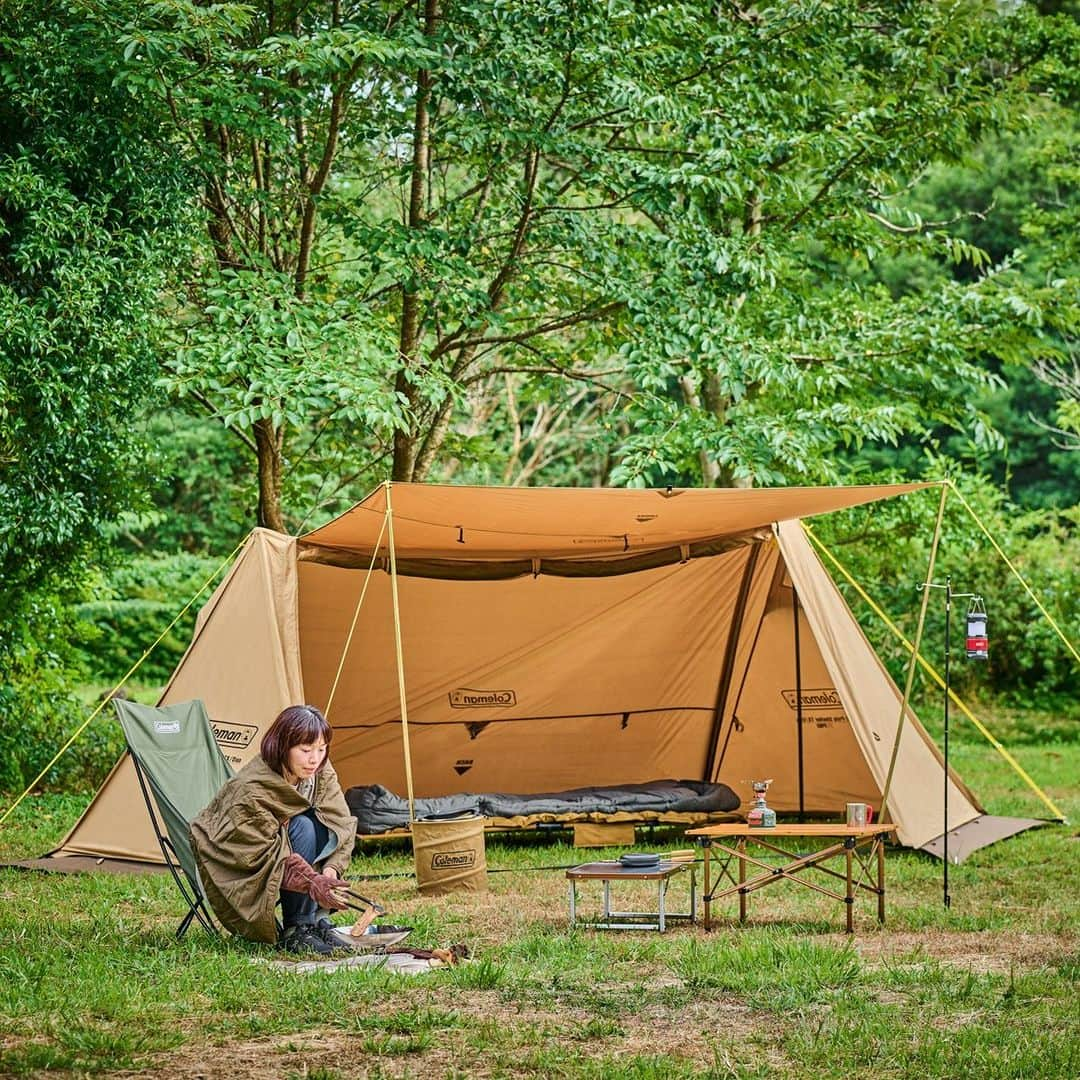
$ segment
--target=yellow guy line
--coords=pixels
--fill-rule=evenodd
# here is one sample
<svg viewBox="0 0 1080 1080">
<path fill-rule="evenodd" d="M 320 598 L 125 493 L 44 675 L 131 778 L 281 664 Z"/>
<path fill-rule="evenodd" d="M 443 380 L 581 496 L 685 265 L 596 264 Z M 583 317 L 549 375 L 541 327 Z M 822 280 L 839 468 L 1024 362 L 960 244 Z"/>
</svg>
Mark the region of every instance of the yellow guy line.
<svg viewBox="0 0 1080 1080">
<path fill-rule="evenodd" d="M 1036 595 L 979 518 L 962 494 L 950 479 L 950 486 L 965 508 L 994 548 L 996 552 L 1023 587 L 1029 596 L 1076 660 L 1080 663 L 1080 654 L 1061 629 L 1040 601 Z"/>
<path fill-rule="evenodd" d="M 971 711 L 950 687 L 949 694 L 950 699 L 1012 767 L 1031 789 L 1060 821 L 1066 821 L 1065 816 L 1033 780 L 1005 747 Z M 900 641 L 910 653 L 913 648 L 911 642 L 813 532 L 810 526 L 803 522 L 804 531 L 818 549 L 856 591 L 862 599 Z M 921 666 L 943 690 L 944 681 L 935 668 L 919 654 L 918 661 Z"/>
<path fill-rule="evenodd" d="M 70 737 L 44 768 L 0 818 L 0 825 L 4 822 L 78 738 L 86 728 L 104 708 L 118 690 L 122 687 L 221 572 L 233 559 L 252 535 L 248 534 L 203 584 L 156 639 L 87 718 Z"/>
</svg>

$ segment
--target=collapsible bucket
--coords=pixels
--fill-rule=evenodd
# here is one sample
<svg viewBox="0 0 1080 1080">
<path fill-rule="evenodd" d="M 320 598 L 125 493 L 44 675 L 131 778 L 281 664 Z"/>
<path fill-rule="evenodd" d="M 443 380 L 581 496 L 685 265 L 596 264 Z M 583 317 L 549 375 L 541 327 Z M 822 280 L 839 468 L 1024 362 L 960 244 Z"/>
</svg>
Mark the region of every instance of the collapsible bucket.
<svg viewBox="0 0 1080 1080">
<path fill-rule="evenodd" d="M 456 891 L 487 892 L 487 881 L 484 836 L 484 817 L 469 815 L 452 818 L 417 820 L 411 824 L 415 869 L 419 891 L 425 895 L 439 895 Z"/>
</svg>

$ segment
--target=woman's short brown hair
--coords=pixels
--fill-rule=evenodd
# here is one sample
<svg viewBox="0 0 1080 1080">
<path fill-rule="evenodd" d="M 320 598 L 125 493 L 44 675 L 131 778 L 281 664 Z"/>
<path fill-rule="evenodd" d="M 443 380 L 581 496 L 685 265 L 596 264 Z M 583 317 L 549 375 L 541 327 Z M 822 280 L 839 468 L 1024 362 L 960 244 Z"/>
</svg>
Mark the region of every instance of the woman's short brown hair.
<svg viewBox="0 0 1080 1080">
<path fill-rule="evenodd" d="M 289 752 L 295 746 L 314 743 L 321 737 L 329 748 L 332 738 L 332 729 L 319 709 L 307 705 L 294 705 L 283 710 L 263 736 L 260 745 L 260 755 L 267 765 L 284 777 L 286 759 Z M 322 771 L 327 759 L 325 757 L 318 771 Z"/>
</svg>

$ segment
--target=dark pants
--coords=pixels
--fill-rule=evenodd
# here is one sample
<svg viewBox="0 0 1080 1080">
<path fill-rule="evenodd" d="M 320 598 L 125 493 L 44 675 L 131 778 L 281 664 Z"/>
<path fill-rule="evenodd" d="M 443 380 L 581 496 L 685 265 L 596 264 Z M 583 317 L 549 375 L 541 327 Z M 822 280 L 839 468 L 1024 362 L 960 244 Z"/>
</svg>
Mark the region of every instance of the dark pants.
<svg viewBox="0 0 1080 1080">
<path fill-rule="evenodd" d="M 329 840 L 329 829 L 316 819 L 313 809 L 292 818 L 288 824 L 288 833 L 291 849 L 313 866 L 318 856 L 324 851 Z M 300 925 L 309 925 L 315 922 L 318 905 L 307 894 L 281 889 L 282 923 L 285 928 Z"/>
</svg>

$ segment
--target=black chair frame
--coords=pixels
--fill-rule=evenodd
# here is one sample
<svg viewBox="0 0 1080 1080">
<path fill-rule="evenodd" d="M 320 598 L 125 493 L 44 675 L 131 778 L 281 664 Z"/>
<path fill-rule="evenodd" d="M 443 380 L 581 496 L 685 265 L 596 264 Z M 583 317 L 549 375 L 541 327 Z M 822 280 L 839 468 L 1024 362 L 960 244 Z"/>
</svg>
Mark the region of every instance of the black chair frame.
<svg viewBox="0 0 1080 1080">
<path fill-rule="evenodd" d="M 207 907 L 200 884 L 190 878 L 180 862 L 173 845 L 159 819 L 138 757 L 128 744 L 128 751 L 134 765 L 139 784 L 164 861 L 188 907 L 188 911 L 174 933 L 178 941 L 183 937 L 193 920 L 197 920 L 206 932 L 213 937 L 219 936 L 219 931 Z"/>
</svg>

